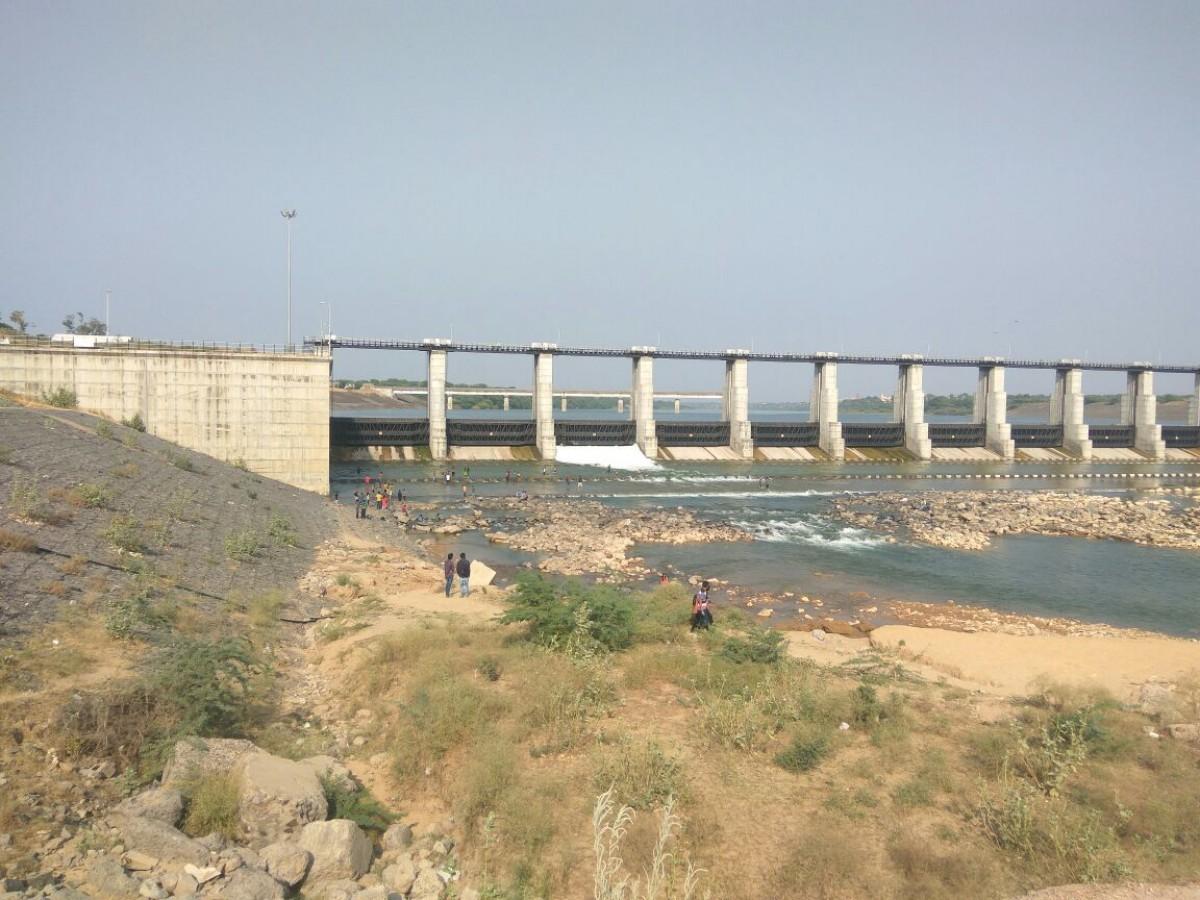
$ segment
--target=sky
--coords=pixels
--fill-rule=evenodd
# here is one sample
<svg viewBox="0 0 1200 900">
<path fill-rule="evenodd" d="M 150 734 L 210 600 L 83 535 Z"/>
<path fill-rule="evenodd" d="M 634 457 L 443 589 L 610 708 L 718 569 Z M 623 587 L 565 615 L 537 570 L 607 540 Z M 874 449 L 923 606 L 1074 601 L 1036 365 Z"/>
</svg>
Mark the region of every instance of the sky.
<svg viewBox="0 0 1200 900">
<path fill-rule="evenodd" d="M 38 329 L 52 333 L 69 311 L 104 317 L 104 290 L 112 289 L 112 332 L 159 339 L 284 342 L 287 331 L 287 237 L 281 208 L 293 208 L 293 336 L 323 332 L 324 299 L 338 336 L 680 348 L 966 355 L 1200 362 L 1200 3 L 1180 2 L 650 2 L 368 3 L 0 0 L 0 313 L 22 308 Z M 337 352 L 336 377 L 423 377 L 422 354 Z M 453 355 L 451 380 L 529 385 L 529 359 Z M 751 365 L 753 400 L 806 399 L 811 367 Z M 562 387 L 622 387 L 629 381 L 628 361 L 560 360 L 555 374 Z M 655 374 L 660 389 L 720 389 L 719 363 L 660 363 Z M 892 391 L 894 371 L 841 367 L 842 393 Z M 929 371 L 927 391 L 973 391 L 973 371 Z M 1049 391 L 1051 375 L 1010 372 L 1009 390 Z M 1088 391 L 1117 392 L 1120 374 L 1089 377 Z M 1159 390 L 1185 390 L 1185 379 L 1162 377 Z"/>
</svg>

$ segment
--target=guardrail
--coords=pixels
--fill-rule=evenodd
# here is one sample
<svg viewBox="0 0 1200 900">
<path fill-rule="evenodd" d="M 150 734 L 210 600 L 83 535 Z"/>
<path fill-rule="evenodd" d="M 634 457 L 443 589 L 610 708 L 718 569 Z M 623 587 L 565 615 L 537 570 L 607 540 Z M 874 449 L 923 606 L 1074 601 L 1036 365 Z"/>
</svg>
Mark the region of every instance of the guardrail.
<svg viewBox="0 0 1200 900">
<path fill-rule="evenodd" d="M 111 353 L 132 350 L 168 350 L 184 352 L 218 352 L 259 353 L 273 355 L 292 355 L 308 357 L 325 356 L 329 352 L 324 345 L 296 344 L 289 345 L 218 342 L 184 342 L 138 339 L 121 342 L 106 343 L 83 347 L 62 341 L 53 341 L 48 338 L 19 335 L 0 335 L 0 351 L 7 348 L 28 349 L 57 349 L 94 353 Z"/>
</svg>

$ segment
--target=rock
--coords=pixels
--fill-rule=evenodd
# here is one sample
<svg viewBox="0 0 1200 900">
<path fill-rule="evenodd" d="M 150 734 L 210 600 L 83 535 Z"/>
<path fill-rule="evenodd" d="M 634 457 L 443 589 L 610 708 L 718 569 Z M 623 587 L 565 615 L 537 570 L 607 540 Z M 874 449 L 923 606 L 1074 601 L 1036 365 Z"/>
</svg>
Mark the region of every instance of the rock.
<svg viewBox="0 0 1200 900">
<path fill-rule="evenodd" d="M 149 871 L 154 869 L 158 865 L 159 861 L 157 857 L 146 854 L 136 850 L 132 850 L 124 854 L 123 862 L 125 867 L 132 871 Z"/>
<path fill-rule="evenodd" d="M 184 865 L 184 873 L 190 876 L 201 886 L 219 877 L 222 873 L 219 868 L 212 866 L 201 867 L 193 864 Z"/>
<path fill-rule="evenodd" d="M 391 898 L 399 898 L 402 896 L 394 892 L 389 892 L 386 888 L 381 885 L 376 885 L 362 890 L 354 896 L 354 900 L 391 900 Z"/>
<path fill-rule="evenodd" d="M 125 800 L 114 808 L 113 812 L 118 815 L 138 817 L 160 821 L 175 827 L 182 817 L 184 805 L 182 794 L 176 789 L 159 786 L 153 787 Z"/>
<path fill-rule="evenodd" d="M 325 755 L 318 755 L 301 760 L 299 764 L 310 769 L 319 780 L 324 779 L 330 781 L 348 791 L 354 791 L 359 787 L 349 769 L 343 763 L 331 756 Z"/>
<path fill-rule="evenodd" d="M 210 854 L 206 847 L 164 822 L 140 817 L 128 817 L 118 822 L 118 829 L 127 847 L 158 858 L 159 860 L 180 863 L 205 862 Z"/>
<path fill-rule="evenodd" d="M 773 610 L 769 609 L 763 609 L 757 613 L 757 617 L 764 618 L 771 617 L 773 614 Z"/>
<path fill-rule="evenodd" d="M 315 900 L 356 900 L 361 891 L 361 887 L 355 881 L 346 879 L 339 879 L 318 885 L 315 891 L 305 890 L 306 899 L 311 896 Z"/>
<path fill-rule="evenodd" d="M 299 846 L 313 855 L 313 859 L 308 878 L 313 881 L 344 879 L 356 879 L 369 870 L 373 854 L 373 848 L 369 840 L 356 823 L 345 819 L 328 820 L 306 824 L 299 835 Z"/>
<path fill-rule="evenodd" d="M 411 846 L 413 839 L 412 828 L 407 825 L 396 823 L 389 826 L 382 836 L 381 845 L 384 850 L 400 850 Z"/>
<path fill-rule="evenodd" d="M 303 881 L 308 872 L 312 859 L 312 854 L 293 843 L 285 841 L 269 845 L 260 851 L 260 857 L 265 864 L 268 873 L 288 887 L 295 887 Z"/>
<path fill-rule="evenodd" d="M 211 896 L 222 898 L 226 900 L 284 900 L 286 893 L 285 887 L 265 872 L 247 867 L 242 867 L 225 880 Z M 206 890 L 204 897 L 210 895 Z"/>
<path fill-rule="evenodd" d="M 1172 724 L 1166 726 L 1166 731 L 1174 739 L 1192 742 L 1200 742 L 1200 724 L 1190 724 Z"/>
<path fill-rule="evenodd" d="M 327 803 L 323 789 L 313 769 L 303 764 L 264 753 L 257 753 L 244 758 L 239 768 L 240 783 L 239 816 L 242 827 L 249 834 L 270 841 L 275 841 L 309 823 L 324 820 L 327 813 Z"/>
<path fill-rule="evenodd" d="M 163 772 L 162 783 L 164 787 L 179 788 L 198 776 L 228 773 L 235 769 L 242 759 L 251 754 L 262 752 L 252 742 L 238 739 L 198 738 L 192 737 L 177 742 L 172 755 Z"/>
<path fill-rule="evenodd" d="M 108 898 L 118 898 L 125 900 L 138 895 L 139 883 L 125 873 L 124 869 L 116 859 L 105 857 L 92 864 L 87 871 L 87 882 L 96 892 L 98 896 Z"/>
<path fill-rule="evenodd" d="M 166 900 L 169 894 L 158 879 L 147 879 L 141 883 L 138 892 L 139 896 L 152 900 Z"/>
<path fill-rule="evenodd" d="M 420 872 L 411 890 L 410 896 L 411 900 L 436 900 L 442 895 L 443 883 L 434 869 L 430 868 Z"/>
<path fill-rule="evenodd" d="M 411 890 L 417 878 L 418 872 L 410 857 L 403 856 L 394 863 L 384 868 L 382 875 L 383 884 L 390 889 L 405 896 Z"/>
<path fill-rule="evenodd" d="M 471 564 L 470 581 L 471 588 L 481 587 L 486 587 L 492 584 L 496 575 L 495 571 L 484 563 L 474 559 Z"/>
<path fill-rule="evenodd" d="M 178 875 L 175 887 L 173 892 L 175 896 L 191 896 L 197 893 L 198 887 L 197 880 L 191 875 L 184 871 Z"/>
<path fill-rule="evenodd" d="M 1146 682 L 1140 686 L 1138 693 L 1138 708 L 1141 712 L 1152 715 L 1167 711 L 1175 705 L 1175 685 L 1158 682 Z"/>
</svg>

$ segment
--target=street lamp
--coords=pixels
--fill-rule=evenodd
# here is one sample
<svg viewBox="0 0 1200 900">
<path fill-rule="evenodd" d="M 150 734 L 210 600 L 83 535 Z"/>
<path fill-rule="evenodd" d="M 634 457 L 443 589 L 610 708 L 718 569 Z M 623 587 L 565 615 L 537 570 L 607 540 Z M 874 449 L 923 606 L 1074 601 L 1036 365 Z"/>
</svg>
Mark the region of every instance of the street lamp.
<svg viewBox="0 0 1200 900">
<path fill-rule="evenodd" d="M 325 333 L 327 338 L 331 338 L 332 334 L 332 301 L 327 301 L 323 300 L 319 302 L 321 306 L 326 307 L 326 329 Z"/>
<path fill-rule="evenodd" d="M 110 325 L 110 313 L 111 289 L 106 289 L 105 294 L 105 334 L 106 336 L 111 334 Z"/>
<path fill-rule="evenodd" d="M 292 221 L 298 212 L 294 209 L 282 209 L 281 214 L 287 222 L 287 347 L 292 346 Z"/>
</svg>

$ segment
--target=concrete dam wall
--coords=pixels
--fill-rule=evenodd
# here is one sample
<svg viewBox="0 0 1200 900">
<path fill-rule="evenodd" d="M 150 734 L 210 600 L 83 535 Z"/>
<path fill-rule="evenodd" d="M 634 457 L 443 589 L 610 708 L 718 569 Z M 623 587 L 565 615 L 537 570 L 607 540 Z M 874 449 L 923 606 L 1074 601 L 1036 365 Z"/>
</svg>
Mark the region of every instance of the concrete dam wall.
<svg viewBox="0 0 1200 900">
<path fill-rule="evenodd" d="M 77 348 L 68 344 L 32 343 L 0 345 L 0 388 L 36 401 L 61 388 L 76 393 L 78 408 L 118 421 L 139 414 L 151 434 L 230 463 L 242 462 L 255 473 L 323 494 L 328 491 L 331 358 L 327 354 L 156 346 Z"/>
</svg>

